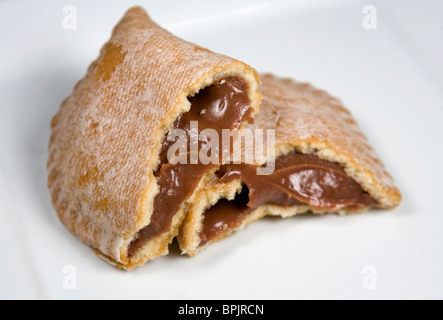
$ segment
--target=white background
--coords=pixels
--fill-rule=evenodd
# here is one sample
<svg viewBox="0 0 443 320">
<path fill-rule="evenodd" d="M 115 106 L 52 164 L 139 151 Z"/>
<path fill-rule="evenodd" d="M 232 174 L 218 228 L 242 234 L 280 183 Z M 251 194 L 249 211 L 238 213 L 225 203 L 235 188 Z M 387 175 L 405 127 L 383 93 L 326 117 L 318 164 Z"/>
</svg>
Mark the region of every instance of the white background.
<svg viewBox="0 0 443 320">
<path fill-rule="evenodd" d="M 376 299 L 443 298 L 442 168 L 443 104 L 443 1 L 249 1 L 245 0 L 215 1 L 30 1 L 0 1 L 0 298 L 85 299 L 127 298 L 156 299 Z M 174 33 L 200 45 L 245 61 L 261 72 L 265 71 L 312 83 L 340 98 L 351 111 L 395 180 L 403 195 L 402 205 L 392 211 L 375 211 L 353 216 L 306 216 L 287 219 L 263 219 L 193 258 L 182 256 L 176 250 L 131 272 L 117 270 L 95 256 L 91 250 L 68 232 L 59 221 L 51 205 L 46 185 L 46 161 L 50 119 L 108 38 L 113 27 L 132 4 L 142 4 L 154 20 Z M 377 12 L 377 30 L 366 30 L 362 27 L 363 7 L 368 4 L 375 5 Z M 74 5 L 77 10 L 77 30 L 63 29 L 64 5 Z M 364 269 L 373 265 L 376 277 L 375 290 L 368 290 Z M 76 270 L 76 289 L 66 287 L 68 273 L 70 265 Z"/>
</svg>

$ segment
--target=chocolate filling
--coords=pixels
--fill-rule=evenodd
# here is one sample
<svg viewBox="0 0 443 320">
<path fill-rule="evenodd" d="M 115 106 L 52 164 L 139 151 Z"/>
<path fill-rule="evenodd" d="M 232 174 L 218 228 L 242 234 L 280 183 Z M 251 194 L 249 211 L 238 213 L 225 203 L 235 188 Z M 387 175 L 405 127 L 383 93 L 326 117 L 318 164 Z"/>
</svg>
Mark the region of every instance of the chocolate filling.
<svg viewBox="0 0 443 320">
<path fill-rule="evenodd" d="M 129 256 L 133 256 L 149 239 L 168 231 L 171 227 L 173 217 L 178 211 L 185 200 L 192 195 L 205 173 L 212 168 L 218 167 L 221 163 L 202 164 L 199 160 L 197 164 L 191 162 L 191 136 L 196 134 L 191 125 L 191 121 L 198 121 L 198 134 L 205 129 L 214 129 L 221 138 L 223 129 L 238 129 L 244 121 L 252 122 L 250 104 L 247 87 L 243 80 L 235 77 L 228 77 L 203 89 L 194 96 L 188 98 L 191 104 L 190 111 L 180 115 L 175 122 L 173 128 L 185 130 L 187 137 L 187 164 L 179 163 L 175 164 L 169 163 L 167 155 L 169 149 L 177 141 L 168 141 L 165 137 L 160 154 L 160 165 L 155 174 L 159 187 L 159 191 L 154 199 L 154 207 L 150 224 L 140 230 L 129 246 L 128 251 Z M 210 141 L 205 138 L 198 141 L 198 151 Z M 219 161 L 223 160 L 222 155 L 221 139 L 219 139 Z"/>
<path fill-rule="evenodd" d="M 264 204 L 273 204 L 282 206 L 301 205 L 305 204 L 316 210 L 333 212 L 345 208 L 349 211 L 357 211 L 365 207 L 377 205 L 377 201 L 370 196 L 354 179 L 349 176 L 339 164 L 321 159 L 315 156 L 294 152 L 287 155 L 278 157 L 275 163 L 275 172 L 269 175 L 256 175 L 257 166 L 242 164 L 231 164 L 223 165 L 217 173 L 221 182 L 228 182 L 239 178 L 245 183 L 241 193 L 233 201 L 221 200 L 215 205 L 204 212 L 203 230 L 200 235 L 201 245 L 208 241 L 216 238 L 226 229 L 235 228 L 240 225 L 246 215 L 256 208 Z"/>
</svg>

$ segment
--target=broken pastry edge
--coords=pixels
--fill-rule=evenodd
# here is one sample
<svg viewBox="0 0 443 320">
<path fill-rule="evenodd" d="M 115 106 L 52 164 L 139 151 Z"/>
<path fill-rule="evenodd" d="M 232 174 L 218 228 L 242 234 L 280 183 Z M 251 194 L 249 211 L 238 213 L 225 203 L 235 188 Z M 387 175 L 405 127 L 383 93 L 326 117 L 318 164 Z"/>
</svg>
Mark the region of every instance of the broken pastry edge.
<svg viewBox="0 0 443 320">
<path fill-rule="evenodd" d="M 200 233 L 203 229 L 204 212 L 222 199 L 233 200 L 240 192 L 242 188 L 242 182 L 239 178 L 226 183 L 220 183 L 214 174 L 203 189 L 202 187 L 199 192 L 195 194 L 194 200 L 189 208 L 183 223 L 180 228 L 177 238 L 182 253 L 192 256 L 195 249 L 199 246 L 201 241 L 200 237 Z"/>
<path fill-rule="evenodd" d="M 317 156 L 318 158 L 340 164 L 348 175 L 352 178 L 380 204 L 349 211 L 345 208 L 336 211 L 320 210 L 313 208 L 306 204 L 286 206 L 271 204 L 264 204 L 252 210 L 245 217 L 237 227 L 226 229 L 214 238 L 201 245 L 200 233 L 203 229 L 204 214 L 206 210 L 213 206 L 222 199 L 232 200 L 241 192 L 244 182 L 239 178 L 226 183 L 219 182 L 215 178 L 206 186 L 190 208 L 178 235 L 178 241 L 182 252 L 192 257 L 204 250 L 211 244 L 220 241 L 241 230 L 251 223 L 266 216 L 278 216 L 284 218 L 306 213 L 320 214 L 331 213 L 342 215 L 365 212 L 372 208 L 383 209 L 393 209 L 401 202 L 401 195 L 396 187 L 390 188 L 382 185 L 368 169 L 358 168 L 358 164 L 348 155 L 338 152 L 326 142 L 311 138 L 312 139 L 302 139 L 288 143 L 280 144 L 276 146 L 275 158 L 295 152 Z"/>
<path fill-rule="evenodd" d="M 158 236 L 148 240 L 137 252 L 134 256 L 130 257 L 127 262 L 123 267 L 128 270 L 132 270 L 136 267 L 143 266 L 147 262 L 161 256 L 168 254 L 169 250 L 169 246 L 177 235 L 184 219 L 189 211 L 191 204 L 195 202 L 195 198 L 199 190 L 204 187 L 213 176 L 218 168 L 214 168 L 206 172 L 191 196 L 182 203 L 178 212 L 173 217 L 170 230 Z M 129 247 L 130 242 L 128 244 Z"/>
<path fill-rule="evenodd" d="M 185 217 L 186 207 L 191 200 L 192 196 L 182 204 L 179 211 L 174 214 L 171 229 L 164 233 L 147 241 L 138 251 L 134 256 L 128 257 L 128 248 L 137 235 L 140 230 L 149 225 L 153 210 L 154 198 L 158 191 L 158 185 L 153 173 L 160 164 L 159 156 L 162 143 L 167 134 L 173 127 L 175 119 L 180 115 L 190 110 L 191 105 L 187 98 L 193 96 L 203 89 L 220 80 L 231 77 L 239 78 L 243 80 L 248 90 L 248 96 L 251 103 L 251 117 L 258 113 L 259 105 L 262 97 L 258 90 L 259 77 L 255 70 L 240 61 L 235 60 L 227 65 L 217 67 L 210 71 L 205 73 L 198 79 L 187 87 L 178 97 L 176 106 L 165 117 L 165 122 L 168 118 L 167 124 L 161 125 L 156 136 L 158 143 L 155 149 L 151 154 L 151 158 L 147 163 L 156 163 L 156 167 L 149 174 L 150 180 L 146 189 L 141 196 L 138 211 L 137 226 L 131 230 L 128 230 L 124 236 L 122 245 L 119 249 L 119 257 L 114 257 L 103 254 L 108 258 L 105 260 L 122 265 L 126 269 L 130 270 L 135 267 L 144 265 L 147 261 L 152 260 L 168 253 L 168 248 L 174 237 L 178 234 L 180 225 Z M 213 175 L 216 169 L 207 172 L 198 185 L 201 186 Z M 239 130 L 243 130 L 248 125 L 247 121 L 243 121 Z"/>
<path fill-rule="evenodd" d="M 144 265 L 149 261 L 155 258 L 169 254 L 169 246 L 175 237 L 179 233 L 179 229 L 182 223 L 190 209 L 191 204 L 196 202 L 195 198 L 199 193 L 198 191 L 207 185 L 208 181 L 212 179 L 218 168 L 214 168 L 207 172 L 206 173 L 199 183 L 198 187 L 194 190 L 194 192 L 181 206 L 178 212 L 174 216 L 171 224 L 171 228 L 166 232 L 158 236 L 151 239 L 140 248 L 135 255 L 126 260 L 125 262 L 117 261 L 96 248 L 92 247 L 93 252 L 105 261 L 120 269 L 123 269 L 129 271 Z M 128 242 L 125 247 L 129 246 L 130 242 Z"/>
<path fill-rule="evenodd" d="M 188 249 L 188 251 L 184 251 L 188 256 L 193 257 L 206 249 L 210 245 L 220 241 L 246 228 L 250 224 L 267 216 L 271 217 L 290 218 L 298 215 L 309 214 L 320 215 L 329 214 L 333 212 L 322 210 L 316 210 L 307 205 L 302 205 L 284 206 L 272 204 L 265 204 L 252 210 L 245 218 L 238 227 L 229 229 L 221 233 L 215 238 L 208 241 L 202 245 L 200 245 L 193 249 Z M 371 208 L 362 208 L 358 211 L 354 211 L 349 213 L 342 210 L 333 213 L 341 215 L 359 213 L 368 211 Z"/>
<path fill-rule="evenodd" d="M 158 160 L 157 167 L 160 165 L 159 158 L 162 143 L 166 135 L 173 127 L 175 119 L 180 115 L 190 110 L 190 104 L 187 98 L 194 96 L 201 90 L 225 78 L 234 77 L 242 79 L 245 83 L 248 90 L 248 96 L 251 103 L 251 118 L 257 113 L 261 99 L 261 95 L 258 91 L 258 85 L 259 77 L 252 68 L 238 61 L 233 61 L 231 64 L 218 67 L 204 74 L 197 80 L 183 91 L 178 99 L 178 105 L 183 107 L 176 107 L 165 117 L 172 120 L 160 132 L 156 149 L 153 153 Z M 181 204 L 180 210 L 174 215 L 170 230 L 165 233 L 151 239 L 139 249 L 136 255 L 128 258 L 128 247 L 137 235 L 140 230 L 149 225 L 155 196 L 149 189 L 143 194 L 139 209 L 141 218 L 137 228 L 130 232 L 125 238 L 125 243 L 120 250 L 124 262 L 131 266 L 140 266 L 155 258 L 168 253 L 168 247 L 174 238 L 178 233 L 179 228 L 183 221 L 188 204 L 193 201 L 194 194 L 213 175 L 216 170 L 215 168 L 206 173 L 191 197 Z M 247 120 L 243 121 L 239 130 L 241 131 L 248 126 Z M 157 180 L 153 177 L 152 183 L 156 185 L 156 189 L 158 190 Z"/>
</svg>

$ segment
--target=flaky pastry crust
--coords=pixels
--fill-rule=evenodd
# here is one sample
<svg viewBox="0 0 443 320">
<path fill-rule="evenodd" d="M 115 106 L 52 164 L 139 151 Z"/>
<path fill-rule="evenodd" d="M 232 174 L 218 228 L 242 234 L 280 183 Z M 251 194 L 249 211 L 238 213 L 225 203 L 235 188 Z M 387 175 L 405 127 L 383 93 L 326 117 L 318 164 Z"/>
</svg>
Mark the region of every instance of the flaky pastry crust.
<svg viewBox="0 0 443 320">
<path fill-rule="evenodd" d="M 168 245 L 176 234 L 184 216 L 185 203 L 175 216 L 170 231 L 152 239 L 133 257 L 128 257 L 128 247 L 139 230 L 149 224 L 153 208 L 153 200 L 158 189 L 154 171 L 158 166 L 161 143 L 177 117 L 191 108 L 187 98 L 216 81 L 231 76 L 240 77 L 245 81 L 254 114 L 258 109 L 260 95 L 257 91 L 259 76 L 252 68 L 242 62 L 182 40 L 154 23 L 141 7 L 133 7 L 127 11 L 123 18 L 115 27 L 109 40 L 102 48 L 98 57 L 89 67 L 86 74 L 75 86 L 70 96 L 63 101 L 59 110 L 52 120 L 47 167 L 49 172 L 48 183 L 53 205 L 62 223 L 81 240 L 94 248 L 96 252 L 110 262 L 122 268 L 129 269 L 168 252 Z"/>
</svg>

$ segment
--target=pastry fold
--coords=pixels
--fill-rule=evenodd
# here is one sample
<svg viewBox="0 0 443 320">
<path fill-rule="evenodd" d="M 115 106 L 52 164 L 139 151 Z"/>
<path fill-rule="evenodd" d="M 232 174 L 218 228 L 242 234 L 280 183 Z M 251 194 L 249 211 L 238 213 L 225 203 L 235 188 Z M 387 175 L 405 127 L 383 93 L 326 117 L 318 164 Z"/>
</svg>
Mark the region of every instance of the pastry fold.
<svg viewBox="0 0 443 320">
<path fill-rule="evenodd" d="M 268 74 L 260 76 L 262 81 L 259 89 L 263 95 L 260 111 L 250 129 L 275 129 L 275 149 L 269 151 L 266 159 L 256 159 L 256 164 L 224 164 L 198 193 L 180 229 L 178 239 L 182 251 L 192 256 L 205 248 L 212 243 L 218 241 L 243 228 L 248 224 L 266 215 L 288 217 L 301 213 L 310 212 L 318 213 L 335 212 L 342 214 L 365 211 L 370 208 L 390 209 L 396 207 L 401 200 L 401 195 L 392 178 L 376 155 L 350 113 L 338 99 L 305 83 L 300 83 Z M 273 158 L 275 159 L 275 169 L 272 175 L 257 176 L 255 169 Z M 243 153 L 252 147 L 242 145 Z"/>
<path fill-rule="evenodd" d="M 243 129 L 258 111 L 261 96 L 258 92 L 259 75 L 248 65 L 224 55 L 218 54 L 178 38 L 153 22 L 141 7 L 133 7 L 127 11 L 123 18 L 115 27 L 109 40 L 102 48 L 98 57 L 89 67 L 86 74 L 75 86 L 70 96 L 63 101 L 59 110 L 52 120 L 47 166 L 49 174 L 48 183 L 53 205 L 62 223 L 81 240 L 94 248 L 95 252 L 120 268 L 131 269 L 159 256 L 167 253 L 169 244 L 177 233 L 195 190 L 213 174 L 217 166 L 209 166 L 191 178 L 187 194 L 181 196 L 183 201 L 177 201 L 175 210 L 170 218 L 154 217 L 156 198 L 168 184 L 167 178 L 183 167 L 167 167 L 162 156 L 167 134 L 171 130 L 192 111 L 190 100 L 197 101 L 199 94 L 209 88 L 223 86 L 227 82 L 242 94 L 248 105 L 244 112 L 231 119 L 231 127 Z M 160 182 L 166 175 L 166 181 Z"/>
</svg>

